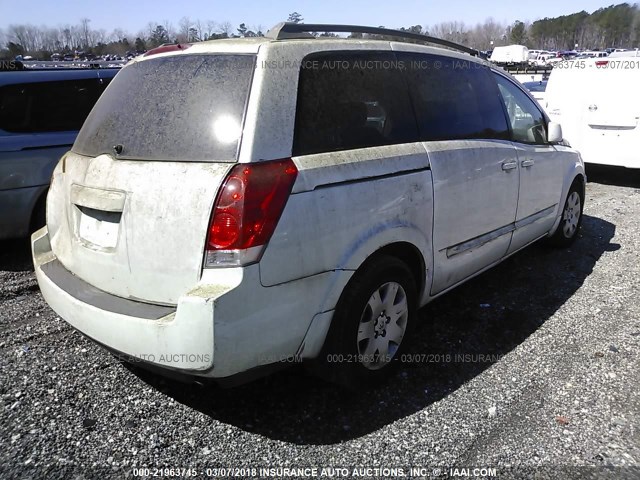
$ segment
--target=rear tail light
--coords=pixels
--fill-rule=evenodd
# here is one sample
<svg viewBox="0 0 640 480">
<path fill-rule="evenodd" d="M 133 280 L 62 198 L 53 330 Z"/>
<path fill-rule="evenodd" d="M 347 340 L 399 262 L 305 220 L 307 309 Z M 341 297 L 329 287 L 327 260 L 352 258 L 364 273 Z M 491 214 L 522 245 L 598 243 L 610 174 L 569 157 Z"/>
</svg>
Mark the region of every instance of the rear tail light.
<svg viewBox="0 0 640 480">
<path fill-rule="evenodd" d="M 608 65 L 608 60 L 602 60 L 600 61 L 596 61 L 595 63 L 596 67 L 603 67 Z"/>
<path fill-rule="evenodd" d="M 284 159 L 250 164 L 239 164 L 233 167 L 221 187 L 213 208 L 208 231 L 205 256 L 205 267 L 241 266 L 259 261 L 265 246 L 269 241 L 275 229 L 289 196 L 298 173 L 296 166 L 291 159 Z"/>
</svg>

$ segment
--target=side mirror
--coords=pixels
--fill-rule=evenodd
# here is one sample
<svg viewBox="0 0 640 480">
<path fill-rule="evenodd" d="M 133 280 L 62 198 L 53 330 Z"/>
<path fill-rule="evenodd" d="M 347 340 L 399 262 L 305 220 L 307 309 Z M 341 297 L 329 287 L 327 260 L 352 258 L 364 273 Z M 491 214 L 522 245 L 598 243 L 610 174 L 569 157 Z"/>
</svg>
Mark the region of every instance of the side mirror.
<svg viewBox="0 0 640 480">
<path fill-rule="evenodd" d="M 560 124 L 552 121 L 548 122 L 548 142 L 553 144 L 562 142 L 563 138 L 562 129 Z"/>
</svg>

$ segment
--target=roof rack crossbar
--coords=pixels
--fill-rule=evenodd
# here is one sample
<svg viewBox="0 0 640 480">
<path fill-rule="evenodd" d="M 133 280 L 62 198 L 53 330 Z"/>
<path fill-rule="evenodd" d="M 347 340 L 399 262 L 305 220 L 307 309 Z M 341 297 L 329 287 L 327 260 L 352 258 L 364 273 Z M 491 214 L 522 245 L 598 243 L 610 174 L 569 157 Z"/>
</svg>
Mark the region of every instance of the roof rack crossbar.
<svg viewBox="0 0 640 480">
<path fill-rule="evenodd" d="M 354 25 L 310 24 L 287 22 L 281 22 L 269 30 L 266 35 L 267 38 L 278 40 L 297 38 L 308 38 L 310 32 L 362 33 L 384 35 L 415 40 L 425 43 L 435 44 L 448 47 L 471 55 L 481 57 L 480 52 L 472 48 L 439 38 L 411 32 L 385 28 Z"/>
</svg>

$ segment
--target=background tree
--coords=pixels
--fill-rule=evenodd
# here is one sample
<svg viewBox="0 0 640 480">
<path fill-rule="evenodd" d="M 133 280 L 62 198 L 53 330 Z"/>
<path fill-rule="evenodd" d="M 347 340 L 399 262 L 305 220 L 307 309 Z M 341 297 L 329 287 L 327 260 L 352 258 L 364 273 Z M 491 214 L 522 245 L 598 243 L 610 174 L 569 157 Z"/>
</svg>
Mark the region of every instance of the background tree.
<svg viewBox="0 0 640 480">
<path fill-rule="evenodd" d="M 137 37 L 134 43 L 134 47 L 136 51 L 141 52 L 143 52 L 147 50 L 146 43 L 142 38 L 138 37 Z"/>
<path fill-rule="evenodd" d="M 297 12 L 293 12 L 288 15 L 287 22 L 292 22 L 297 24 L 299 23 L 303 23 L 304 20 L 301 14 Z"/>
<path fill-rule="evenodd" d="M 219 32 L 220 38 L 227 38 L 231 37 L 232 31 L 232 26 L 230 22 L 226 21 L 220 24 L 218 28 Z"/>
<path fill-rule="evenodd" d="M 190 31 L 193 25 L 191 20 L 187 17 L 182 17 L 178 24 L 178 28 L 176 37 L 177 43 L 184 43 L 189 41 L 190 35 Z"/>
<path fill-rule="evenodd" d="M 80 34 L 82 42 L 81 45 L 83 49 L 88 49 L 95 44 L 93 36 L 93 32 L 91 30 L 89 25 L 91 20 L 87 18 L 82 18 L 80 25 Z"/>
<path fill-rule="evenodd" d="M 166 43 L 170 42 L 169 36 L 166 28 L 162 25 L 157 25 L 155 29 L 151 33 L 148 43 L 150 48 L 154 48 Z"/>
<path fill-rule="evenodd" d="M 451 21 L 449 22 L 443 22 L 426 29 L 428 35 L 433 36 L 460 44 L 467 45 L 469 42 L 470 30 L 463 22 L 455 21 Z"/>
<path fill-rule="evenodd" d="M 640 6 L 623 3 L 598 9 L 591 13 L 583 11 L 557 17 L 539 19 L 530 24 L 518 21 L 511 25 L 490 18 L 471 27 L 459 21 L 443 22 L 432 26 L 424 25 L 398 26 L 402 30 L 417 33 L 424 33 L 456 42 L 481 50 L 511 43 L 525 44 L 530 48 L 553 50 L 573 49 L 577 43 L 580 49 L 629 48 L 640 48 Z M 53 26 L 37 26 L 29 24 L 11 24 L 0 30 L 0 59 L 13 58 L 17 55 L 30 55 L 38 59 L 48 59 L 52 53 L 64 54 L 79 51 L 96 55 L 123 55 L 132 50 L 143 51 L 165 43 L 176 41 L 187 42 L 238 36 L 262 36 L 264 30 L 261 25 L 248 26 L 243 22 L 237 30 L 229 21 L 201 20 L 184 17 L 179 20 L 175 31 L 169 21 L 148 23 L 145 29 L 138 32 L 127 32 L 115 25 L 111 32 L 91 27 L 91 19 L 83 18 L 78 23 Z M 300 13 L 292 12 L 286 20 L 298 23 L 305 21 Z M 383 36 L 351 34 L 349 38 L 387 38 Z M 325 32 L 321 36 L 334 36 L 333 32 Z"/>
<path fill-rule="evenodd" d="M 14 58 L 18 55 L 24 55 L 25 51 L 22 45 L 11 42 L 8 42 L 7 47 L 9 55 L 10 58 Z"/>
<path fill-rule="evenodd" d="M 469 33 L 469 41 L 471 45 L 480 50 L 488 50 L 496 46 L 502 45 L 502 37 L 505 33 L 506 29 L 505 25 L 496 21 L 492 18 L 488 18 L 485 22 L 477 24 Z"/>
<path fill-rule="evenodd" d="M 526 28 L 525 24 L 517 19 L 511 28 L 509 37 L 512 44 L 525 45 L 527 41 Z"/>
</svg>

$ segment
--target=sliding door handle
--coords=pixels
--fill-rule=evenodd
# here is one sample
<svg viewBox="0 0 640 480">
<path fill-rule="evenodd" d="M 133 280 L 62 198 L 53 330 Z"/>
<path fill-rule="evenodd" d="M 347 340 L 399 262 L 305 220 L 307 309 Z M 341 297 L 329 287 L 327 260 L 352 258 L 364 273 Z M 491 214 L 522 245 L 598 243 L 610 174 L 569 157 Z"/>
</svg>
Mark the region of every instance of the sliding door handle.
<svg viewBox="0 0 640 480">
<path fill-rule="evenodd" d="M 534 161 L 533 159 L 526 159 L 521 162 L 521 166 L 524 167 L 529 167 L 533 166 L 535 162 Z"/>
</svg>

